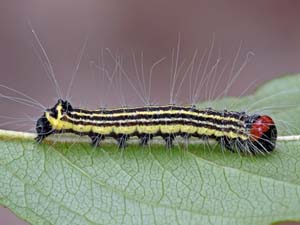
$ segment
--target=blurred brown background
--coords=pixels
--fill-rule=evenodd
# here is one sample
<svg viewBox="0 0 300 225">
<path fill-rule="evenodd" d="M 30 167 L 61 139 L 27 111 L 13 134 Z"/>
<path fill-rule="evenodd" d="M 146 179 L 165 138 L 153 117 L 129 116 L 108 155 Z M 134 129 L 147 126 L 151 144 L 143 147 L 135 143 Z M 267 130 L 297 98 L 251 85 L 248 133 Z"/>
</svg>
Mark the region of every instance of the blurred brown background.
<svg viewBox="0 0 300 225">
<path fill-rule="evenodd" d="M 269 0 L 265 1 L 255 0 L 248 1 L 228 0 L 188 0 L 184 1 L 164 0 L 141 1 L 91 0 L 80 1 L 70 0 L 29 0 L 25 1 L 15 0 L 6 1 L 2 0 L 0 4 L 0 83 L 28 94 L 47 106 L 53 104 L 57 96 L 35 52 L 33 45 L 41 53 L 28 25 L 29 20 L 44 46 L 52 63 L 60 86 L 66 94 L 80 49 L 86 39 L 88 40 L 77 75 L 72 86 L 72 104 L 95 108 L 100 105 L 121 105 L 122 101 L 120 96 L 124 96 L 128 105 L 142 104 L 126 78 L 115 78 L 113 87 L 109 86 L 102 69 L 97 69 L 96 65 L 100 65 L 112 74 L 114 62 L 105 47 L 118 56 L 131 81 L 137 86 L 135 70 L 132 64 L 132 52 L 136 53 L 139 67 L 141 67 L 140 55 L 143 51 L 144 58 L 145 76 L 149 77 L 150 66 L 162 57 L 167 57 L 154 71 L 150 98 L 157 103 L 169 103 L 172 56 L 172 48 L 176 48 L 180 33 L 180 50 L 179 61 L 184 63 L 178 77 L 182 77 L 196 49 L 199 49 L 199 59 L 210 46 L 215 39 L 211 58 L 208 63 L 210 69 L 221 58 L 216 74 L 221 74 L 222 68 L 229 62 L 227 70 L 222 75 L 220 84 L 228 83 L 233 61 L 241 45 L 235 72 L 240 68 L 249 51 L 255 53 L 238 79 L 230 89 L 229 95 L 239 95 L 256 79 L 255 85 L 250 87 L 248 93 L 254 90 L 256 86 L 275 77 L 300 71 L 300 26 L 300 2 L 296 0 Z M 0 104 L 1 116 L 20 116 L 28 115 L 36 117 L 41 113 L 35 109 L 1 99 Z M 0 224 L 25 224 L 13 216 L 8 214 L 8 210 L 0 208 Z M 186 81 L 178 94 L 180 102 L 188 102 L 189 90 Z M 207 99 L 210 90 L 214 85 L 215 79 L 200 92 L 201 99 Z M 215 96 L 222 92 L 225 86 L 217 85 Z M 105 64 L 101 63 L 101 51 L 105 57 Z M 2 124 L 1 128 L 11 128 L 12 125 Z M 25 128 L 17 125 L 15 129 L 27 129 L 31 122 Z M 2 87 L 0 93 L 9 94 Z"/>
</svg>

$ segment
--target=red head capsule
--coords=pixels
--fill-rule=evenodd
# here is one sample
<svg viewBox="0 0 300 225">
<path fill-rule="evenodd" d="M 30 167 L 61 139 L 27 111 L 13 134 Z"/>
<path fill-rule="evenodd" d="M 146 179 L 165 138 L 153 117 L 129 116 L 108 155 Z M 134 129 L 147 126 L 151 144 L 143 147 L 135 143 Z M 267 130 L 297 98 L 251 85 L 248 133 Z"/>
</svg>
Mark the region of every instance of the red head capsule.
<svg viewBox="0 0 300 225">
<path fill-rule="evenodd" d="M 253 140 L 257 140 L 263 136 L 263 134 L 267 132 L 270 128 L 270 126 L 274 125 L 273 119 L 268 116 L 261 116 L 257 119 L 256 119 L 254 123 L 252 124 L 250 132 L 252 141 Z"/>
<path fill-rule="evenodd" d="M 276 142 L 277 136 L 277 130 L 274 122 L 271 117 L 270 117 L 266 115 L 262 115 L 264 116 L 260 116 L 255 120 L 253 122 L 250 129 L 250 135 L 251 135 L 250 139 L 255 146 L 261 149 L 262 147 L 264 151 L 265 151 L 269 152 L 274 150 Z"/>
</svg>

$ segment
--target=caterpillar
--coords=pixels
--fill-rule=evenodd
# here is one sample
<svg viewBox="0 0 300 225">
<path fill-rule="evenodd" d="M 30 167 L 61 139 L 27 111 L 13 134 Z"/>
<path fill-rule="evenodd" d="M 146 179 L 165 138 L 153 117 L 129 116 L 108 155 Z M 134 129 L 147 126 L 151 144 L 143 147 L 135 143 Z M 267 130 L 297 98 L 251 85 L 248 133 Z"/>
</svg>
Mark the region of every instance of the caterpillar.
<svg viewBox="0 0 300 225">
<path fill-rule="evenodd" d="M 177 136 L 188 138 L 192 136 L 205 139 L 209 138 L 214 139 L 227 149 L 233 151 L 252 154 L 272 152 L 275 148 L 277 136 L 277 130 L 274 122 L 272 118 L 266 115 L 259 115 L 257 114 L 249 115 L 244 112 L 229 111 L 225 110 L 219 111 L 208 108 L 202 110 L 198 109 L 194 106 L 179 106 L 175 105 L 157 106 L 151 106 L 132 108 L 122 108 L 90 110 L 75 108 L 66 100 L 59 99 L 57 103 L 51 108 L 45 110 L 44 114 L 37 120 L 36 127 L 37 136 L 36 140 L 39 144 L 48 136 L 54 133 L 63 133 L 68 132 L 80 135 L 86 135 L 90 137 L 93 146 L 98 146 L 103 139 L 107 137 L 113 137 L 117 142 L 120 149 L 126 147 L 126 142 L 131 136 L 138 136 L 141 145 L 147 145 L 149 141 L 156 136 L 160 136 L 164 139 L 167 148 L 172 147 L 174 138 Z"/>
<path fill-rule="evenodd" d="M 78 108 L 73 108 L 70 102 L 62 99 L 69 99 L 70 89 L 79 66 L 86 45 L 85 41 L 78 57 L 79 61 L 76 66 L 65 98 L 63 98 L 49 58 L 32 26 L 29 24 L 46 63 L 44 63 L 42 57 L 38 55 L 45 68 L 48 77 L 54 86 L 59 99 L 53 107 L 47 108 L 32 98 L 20 92 L 4 86 L 3 87 L 25 97 L 25 99 L 2 95 L 0 96 L 22 104 L 43 109 L 43 115 L 35 121 L 36 140 L 39 144 L 47 137 L 55 133 L 71 133 L 90 136 L 92 146 L 98 146 L 103 139 L 110 137 L 115 138 L 120 148 L 125 148 L 127 140 L 133 136 L 138 136 L 141 145 L 147 145 L 153 137 L 160 136 L 164 139 L 167 148 L 172 147 L 175 136 L 181 136 L 187 140 L 191 137 L 196 137 L 202 139 L 215 139 L 222 147 L 232 151 L 254 154 L 271 152 L 275 149 L 277 137 L 277 129 L 272 118 L 268 115 L 248 114 L 244 112 L 221 110 L 215 110 L 211 108 L 199 109 L 193 105 L 183 106 L 173 104 L 169 105 L 121 108 L 90 110 Z M 199 81 L 197 77 L 193 82 L 193 74 L 199 74 L 204 57 L 201 57 L 198 68 L 194 68 L 197 52 L 193 55 L 192 60 L 183 74 L 179 87 L 175 88 L 179 72 L 182 68 L 183 63 L 179 63 L 180 35 L 176 51 L 172 51 L 172 72 L 170 100 L 171 104 L 178 93 L 174 93 L 175 89 L 180 89 L 186 76 L 190 74 L 190 93 L 193 104 L 199 95 L 200 88 L 196 86 L 200 82 L 202 86 L 207 84 L 208 76 L 213 79 L 217 71 L 219 60 L 214 64 L 210 70 L 208 69 L 213 47 L 213 40 L 207 56 L 207 60 L 203 69 L 203 74 L 207 76 Z M 155 66 L 165 59 L 165 57 L 157 61 L 151 66 L 149 76 L 149 89 L 146 88 L 142 54 L 141 59 L 141 69 L 142 79 L 138 79 L 138 82 L 148 97 L 144 98 L 140 96 L 137 89 L 129 82 L 137 94 L 145 104 L 149 106 L 152 73 Z M 239 53 L 239 48 L 231 69 L 232 80 L 222 93 L 225 94 L 248 62 L 248 54 L 240 69 L 234 74 L 234 69 Z M 110 82 L 118 71 L 130 81 L 121 64 L 120 59 L 114 57 L 112 53 L 108 50 L 115 64 Z M 221 79 L 217 78 L 208 99 L 214 92 Z M 103 67 L 99 67 L 105 74 L 109 74 L 102 61 Z M 134 65 L 137 74 L 139 74 L 135 57 L 133 56 Z M 226 65 L 220 74 L 225 71 Z"/>
</svg>

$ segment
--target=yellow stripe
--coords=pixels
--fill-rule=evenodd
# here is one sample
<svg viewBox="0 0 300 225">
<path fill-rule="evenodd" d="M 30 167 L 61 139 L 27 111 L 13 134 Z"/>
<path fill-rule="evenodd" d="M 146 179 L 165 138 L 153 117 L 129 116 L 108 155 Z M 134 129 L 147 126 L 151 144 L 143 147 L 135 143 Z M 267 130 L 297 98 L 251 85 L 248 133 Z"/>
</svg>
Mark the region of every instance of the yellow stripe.
<svg viewBox="0 0 300 225">
<path fill-rule="evenodd" d="M 49 120 L 54 130 L 62 130 L 67 129 L 72 130 L 78 132 L 82 132 L 86 133 L 91 132 L 104 135 L 108 135 L 113 133 L 118 134 L 127 134 L 129 135 L 135 133 L 135 132 L 142 133 L 154 134 L 159 132 L 169 134 L 181 132 L 185 132 L 189 134 L 194 134 L 196 133 L 200 135 L 209 135 L 207 136 L 215 135 L 216 137 L 225 136 L 229 138 L 240 138 L 247 141 L 248 137 L 247 135 L 238 134 L 231 131 L 229 132 L 225 132 L 217 130 L 204 127 L 199 127 L 183 125 L 158 125 L 142 126 L 138 125 L 130 126 L 112 126 L 104 127 L 92 125 L 76 125 L 70 122 L 56 120 L 50 116 Z"/>
</svg>

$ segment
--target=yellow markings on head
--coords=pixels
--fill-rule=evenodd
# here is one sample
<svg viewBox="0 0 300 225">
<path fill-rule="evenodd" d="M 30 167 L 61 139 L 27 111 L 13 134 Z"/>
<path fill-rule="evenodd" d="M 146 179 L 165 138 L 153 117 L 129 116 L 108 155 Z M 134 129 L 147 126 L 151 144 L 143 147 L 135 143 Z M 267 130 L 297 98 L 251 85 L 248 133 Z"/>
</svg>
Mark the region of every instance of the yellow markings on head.
<svg viewBox="0 0 300 225">
<path fill-rule="evenodd" d="M 45 115 L 47 119 L 51 125 L 53 129 L 57 130 L 68 129 L 68 127 L 72 127 L 72 125 L 71 123 L 65 124 L 67 123 L 61 120 L 64 115 L 62 114 L 62 110 L 63 108 L 60 102 L 56 107 L 57 115 L 57 117 L 53 117 L 51 113 L 52 112 L 47 111 L 46 110 Z"/>
<path fill-rule="evenodd" d="M 57 118 L 59 121 L 62 117 L 62 107 L 61 103 L 59 103 L 56 108 L 58 115 L 57 114 Z"/>
<path fill-rule="evenodd" d="M 53 129 L 58 130 L 58 126 L 59 128 L 58 124 L 61 122 L 55 118 L 51 116 L 50 112 L 47 112 L 46 110 L 45 115 L 46 119 L 48 120 L 51 125 Z"/>
</svg>

